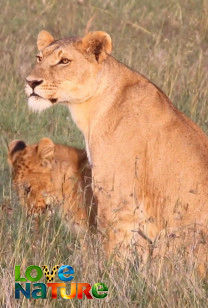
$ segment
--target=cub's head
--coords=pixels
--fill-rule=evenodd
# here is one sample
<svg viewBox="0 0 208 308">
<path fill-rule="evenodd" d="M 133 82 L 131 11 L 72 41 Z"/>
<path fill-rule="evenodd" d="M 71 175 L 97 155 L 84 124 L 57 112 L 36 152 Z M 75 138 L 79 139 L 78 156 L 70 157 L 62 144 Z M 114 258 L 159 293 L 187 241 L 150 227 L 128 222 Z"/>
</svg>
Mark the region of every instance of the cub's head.
<svg viewBox="0 0 208 308">
<path fill-rule="evenodd" d="M 28 97 L 28 103 L 30 108 L 36 111 L 41 111 L 51 106 L 56 103 L 65 102 L 73 104 L 74 103 L 80 103 L 89 99 L 95 94 L 102 79 L 101 75 L 102 65 L 111 52 L 112 46 L 110 37 L 107 33 L 99 31 L 89 33 L 81 39 L 77 38 L 70 38 L 58 40 L 55 40 L 51 34 L 44 30 L 39 33 L 37 41 L 37 45 L 39 52 L 37 55 L 37 62 L 34 68 L 30 74 L 26 79 L 26 93 Z"/>
<path fill-rule="evenodd" d="M 84 156 L 81 150 L 61 145 L 55 144 L 49 138 L 42 138 L 38 144 L 30 145 L 26 145 L 23 141 L 17 140 L 12 141 L 9 145 L 8 161 L 12 168 L 13 184 L 17 191 L 21 204 L 26 207 L 28 213 L 41 212 L 45 210 L 49 206 L 62 202 L 64 197 L 64 193 L 69 195 L 74 190 L 75 186 L 79 180 L 79 174 L 80 162 Z"/>
</svg>

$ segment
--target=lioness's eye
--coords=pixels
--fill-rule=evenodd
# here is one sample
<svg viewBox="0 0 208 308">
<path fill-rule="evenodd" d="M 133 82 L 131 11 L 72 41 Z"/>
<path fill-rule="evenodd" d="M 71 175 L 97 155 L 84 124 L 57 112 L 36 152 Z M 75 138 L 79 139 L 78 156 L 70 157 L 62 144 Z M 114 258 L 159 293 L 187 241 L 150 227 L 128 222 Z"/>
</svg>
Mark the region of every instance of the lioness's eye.
<svg viewBox="0 0 208 308">
<path fill-rule="evenodd" d="M 58 64 L 67 64 L 71 62 L 72 61 L 66 58 L 62 58 L 59 62 Z"/>
<path fill-rule="evenodd" d="M 38 63 L 42 61 L 42 57 L 38 55 L 36 56 L 37 60 Z"/>
</svg>

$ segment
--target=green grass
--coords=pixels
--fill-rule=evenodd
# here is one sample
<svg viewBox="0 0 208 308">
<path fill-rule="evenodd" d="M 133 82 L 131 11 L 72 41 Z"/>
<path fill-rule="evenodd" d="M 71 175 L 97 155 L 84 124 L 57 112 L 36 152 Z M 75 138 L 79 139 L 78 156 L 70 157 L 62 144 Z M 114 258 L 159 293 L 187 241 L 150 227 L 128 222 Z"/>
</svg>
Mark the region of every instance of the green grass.
<svg viewBox="0 0 208 308">
<path fill-rule="evenodd" d="M 10 174 L 7 162 L 7 143 L 16 138 L 32 143 L 46 136 L 50 137 L 56 142 L 83 147 L 83 138 L 72 121 L 68 110 L 64 107 L 58 106 L 39 115 L 29 112 L 24 93 L 24 79 L 35 61 L 37 33 L 43 28 L 52 32 L 56 38 L 84 34 L 86 27 L 90 22 L 90 30 L 103 30 L 111 34 L 114 46 L 113 53 L 115 57 L 146 76 L 160 87 L 171 99 L 176 106 L 190 117 L 208 133 L 208 6 L 207 0 L 128 0 L 79 0 L 36 0 L 0 0 L 0 111 L 0 266 L 1 284 L 0 307 L 63 307 L 68 305 L 89 307 L 208 307 L 207 284 L 198 280 L 191 269 L 180 268 L 179 263 L 175 263 L 171 271 L 163 264 L 156 276 L 151 274 L 156 270 L 154 266 L 143 268 L 136 263 L 127 263 L 125 268 L 121 269 L 116 264 L 106 264 L 102 257 L 96 254 L 86 263 L 82 257 L 78 239 L 66 229 L 58 217 L 42 218 L 39 233 L 35 232 L 33 218 L 27 219 L 12 191 Z M 14 264 L 21 264 L 23 269 L 32 264 L 41 265 L 70 264 L 76 269 L 76 281 L 92 283 L 102 281 L 109 286 L 109 296 L 103 300 L 71 300 L 70 304 L 61 299 L 56 301 L 18 301 L 14 299 Z"/>
</svg>

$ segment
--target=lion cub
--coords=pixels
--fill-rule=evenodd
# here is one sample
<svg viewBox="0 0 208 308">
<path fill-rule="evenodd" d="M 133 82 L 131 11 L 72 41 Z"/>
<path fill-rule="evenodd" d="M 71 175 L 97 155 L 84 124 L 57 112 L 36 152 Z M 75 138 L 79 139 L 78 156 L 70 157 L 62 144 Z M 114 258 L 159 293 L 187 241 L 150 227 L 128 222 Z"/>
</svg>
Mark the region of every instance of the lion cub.
<svg viewBox="0 0 208 308">
<path fill-rule="evenodd" d="M 41 213 L 49 206 L 59 205 L 62 214 L 70 225 L 78 231 L 85 231 L 89 228 L 94 228 L 96 224 L 95 222 L 96 210 L 91 187 L 91 170 L 88 164 L 86 152 L 75 148 L 58 144 L 54 144 L 52 140 L 48 138 L 42 138 L 38 144 L 26 145 L 24 141 L 18 140 L 14 140 L 9 144 L 8 161 L 12 168 L 12 173 L 13 183 L 19 197 L 21 204 L 26 207 L 28 213 Z"/>
</svg>

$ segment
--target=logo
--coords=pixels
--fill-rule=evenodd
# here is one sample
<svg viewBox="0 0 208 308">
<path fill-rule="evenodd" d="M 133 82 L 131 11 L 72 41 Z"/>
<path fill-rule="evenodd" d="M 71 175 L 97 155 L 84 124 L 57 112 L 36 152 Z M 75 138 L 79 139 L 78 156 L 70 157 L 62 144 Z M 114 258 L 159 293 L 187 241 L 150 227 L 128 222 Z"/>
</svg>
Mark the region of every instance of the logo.
<svg viewBox="0 0 208 308">
<path fill-rule="evenodd" d="M 95 283 L 92 285 L 88 283 L 72 282 L 75 273 L 73 268 L 68 265 L 64 265 L 60 266 L 56 265 L 50 271 L 46 265 L 41 267 L 34 265 L 28 266 L 25 272 L 24 276 L 21 277 L 21 272 L 20 265 L 15 265 L 15 299 L 20 299 L 20 296 L 24 297 L 28 299 L 32 298 L 35 299 L 46 299 L 48 293 L 47 290 L 50 289 L 51 291 L 51 298 L 56 300 L 59 295 L 64 299 L 72 299 L 76 297 L 79 299 L 83 299 L 85 297 L 88 299 L 93 299 L 93 297 L 98 299 L 102 299 L 107 296 L 108 288 L 105 283 Z M 39 282 L 43 275 L 44 274 L 46 279 L 46 283 Z M 52 282 L 57 274 L 60 282 Z"/>
</svg>

